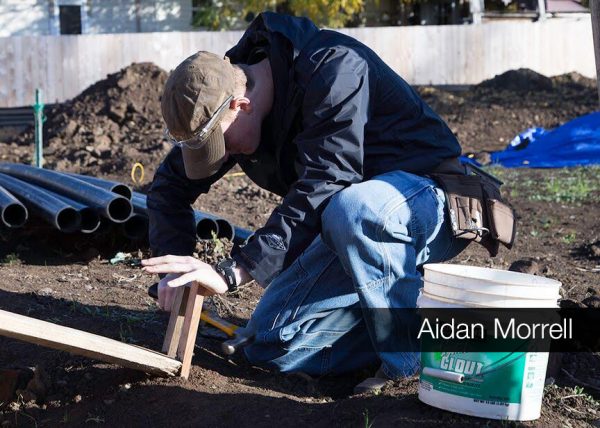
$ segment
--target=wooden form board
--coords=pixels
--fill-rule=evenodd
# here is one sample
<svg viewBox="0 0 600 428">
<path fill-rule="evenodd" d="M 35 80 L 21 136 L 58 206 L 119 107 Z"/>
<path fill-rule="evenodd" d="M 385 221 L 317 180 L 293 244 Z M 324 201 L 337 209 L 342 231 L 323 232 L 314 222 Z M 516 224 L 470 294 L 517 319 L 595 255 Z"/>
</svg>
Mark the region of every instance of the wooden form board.
<svg viewBox="0 0 600 428">
<path fill-rule="evenodd" d="M 171 309 L 171 315 L 164 341 L 162 351 L 170 357 L 177 357 L 182 363 L 180 376 L 186 379 L 189 377 L 194 348 L 203 304 L 203 296 L 198 294 L 198 283 L 194 283 L 188 287 L 180 287 L 177 289 L 176 296 Z"/>
<path fill-rule="evenodd" d="M 0 335 L 95 359 L 163 376 L 174 376 L 179 374 L 182 366 L 181 362 L 157 352 L 90 333 L 13 313 L 6 311 L 0 310 Z"/>
</svg>

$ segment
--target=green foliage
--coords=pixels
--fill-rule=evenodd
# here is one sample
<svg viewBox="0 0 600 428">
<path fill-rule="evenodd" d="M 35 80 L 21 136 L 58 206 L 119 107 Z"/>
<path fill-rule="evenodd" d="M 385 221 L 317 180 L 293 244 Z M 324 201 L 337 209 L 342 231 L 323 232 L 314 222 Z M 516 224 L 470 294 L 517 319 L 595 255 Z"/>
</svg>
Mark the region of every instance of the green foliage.
<svg viewBox="0 0 600 428">
<path fill-rule="evenodd" d="M 546 182 L 544 191 L 539 194 L 531 196 L 533 199 L 558 202 L 577 202 L 586 200 L 594 189 L 593 183 L 581 175 L 580 174 L 570 177 L 553 177 L 547 182 Z"/>
<path fill-rule="evenodd" d="M 538 170 L 538 174 L 532 170 L 523 168 L 507 169 L 499 167 L 485 167 L 486 170 L 506 183 L 502 190 L 508 193 L 513 200 L 517 198 L 564 204 L 572 204 L 600 202 L 600 167 L 594 166 L 586 167 L 579 167 Z"/>
<path fill-rule="evenodd" d="M 15 253 L 8 253 L 0 262 L 2 264 L 13 265 L 18 264 L 20 263 L 19 256 L 19 254 Z"/>
<path fill-rule="evenodd" d="M 373 421 L 369 419 L 369 410 L 365 408 L 363 411 L 364 424 L 364 428 L 371 428 L 373 424 Z"/>
<path fill-rule="evenodd" d="M 576 233 L 574 232 L 569 232 L 562 238 L 563 242 L 567 244 L 571 244 L 575 242 L 576 238 Z"/>
<path fill-rule="evenodd" d="M 213 254 L 219 259 L 225 258 L 226 254 L 225 253 L 225 247 L 222 241 L 218 238 L 216 233 L 215 232 L 211 232 L 212 237 L 211 241 L 213 249 Z"/>
<path fill-rule="evenodd" d="M 334 28 L 342 27 L 349 21 L 355 18 L 364 8 L 365 0 L 193 0 L 193 14 L 192 25 L 214 30 L 241 29 L 255 16 L 262 11 L 274 11 L 291 14 L 291 15 L 308 17 L 319 26 Z"/>
<path fill-rule="evenodd" d="M 210 30 L 219 30 L 240 29 L 244 24 L 244 0 L 192 0 L 193 11 L 192 20 L 192 25 L 196 27 L 203 27 Z"/>
</svg>

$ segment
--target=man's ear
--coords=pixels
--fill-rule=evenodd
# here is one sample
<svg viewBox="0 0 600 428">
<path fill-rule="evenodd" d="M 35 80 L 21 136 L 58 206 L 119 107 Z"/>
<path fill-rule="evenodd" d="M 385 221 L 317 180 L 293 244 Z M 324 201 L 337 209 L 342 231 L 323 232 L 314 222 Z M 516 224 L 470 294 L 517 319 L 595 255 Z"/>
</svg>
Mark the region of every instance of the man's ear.
<svg viewBox="0 0 600 428">
<path fill-rule="evenodd" d="M 230 104 L 230 109 L 234 109 L 234 110 L 238 108 L 246 113 L 251 113 L 253 108 L 251 102 L 248 98 L 244 97 L 237 97 L 232 100 Z"/>
</svg>

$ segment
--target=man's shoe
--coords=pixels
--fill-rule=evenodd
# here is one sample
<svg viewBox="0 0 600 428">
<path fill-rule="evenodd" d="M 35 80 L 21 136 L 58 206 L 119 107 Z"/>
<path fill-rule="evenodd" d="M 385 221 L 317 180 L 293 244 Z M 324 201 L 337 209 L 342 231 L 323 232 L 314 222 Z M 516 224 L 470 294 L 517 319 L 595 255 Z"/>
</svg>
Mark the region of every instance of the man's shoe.
<svg viewBox="0 0 600 428">
<path fill-rule="evenodd" d="M 353 393 L 356 394 L 371 393 L 375 393 L 379 392 L 388 381 L 391 380 L 385 373 L 381 365 L 374 376 L 366 379 L 354 387 Z"/>
</svg>

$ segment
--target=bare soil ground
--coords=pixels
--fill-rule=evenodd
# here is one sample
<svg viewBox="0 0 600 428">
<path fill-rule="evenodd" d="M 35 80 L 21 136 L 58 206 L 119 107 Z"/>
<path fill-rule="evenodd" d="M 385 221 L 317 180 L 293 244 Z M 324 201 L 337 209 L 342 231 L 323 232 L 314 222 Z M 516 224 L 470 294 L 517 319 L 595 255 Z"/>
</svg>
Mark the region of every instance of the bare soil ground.
<svg viewBox="0 0 600 428">
<path fill-rule="evenodd" d="M 564 354 L 561 370 L 552 374 L 555 383 L 546 387 L 542 416 L 538 421 L 517 424 L 467 417 L 435 409 L 418 402 L 416 378 L 391 381 L 380 394 L 352 396 L 352 387 L 372 371 L 319 379 L 272 373 L 249 365 L 238 355 L 226 360 L 219 352 L 220 334 L 203 325 L 197 343 L 190 380 L 163 379 L 72 355 L 0 337 L 0 368 L 15 368 L 21 372 L 19 395 L 0 404 L 0 427 L 42 427 L 98 425 L 111 426 L 367 426 L 474 426 L 579 427 L 600 426 L 600 358 L 594 354 Z M 126 251 L 137 257 L 148 255 L 147 243 L 131 243 L 109 230 L 94 236 L 63 235 L 32 221 L 25 229 L 14 233 L 2 232 L 0 248 L 0 309 L 70 326 L 152 349 L 160 349 L 168 315 L 159 311 L 145 290 L 155 279 L 126 264 L 113 265 L 107 262 L 118 251 Z M 600 296 L 600 168 L 577 168 L 560 170 L 490 169 L 507 183 L 504 190 L 520 216 L 517 247 L 491 260 L 480 246 L 472 245 L 452 262 L 508 269 L 517 260 L 530 271 L 562 281 L 562 297 L 572 305 L 594 305 Z M 150 64 L 134 65 L 91 87 L 74 100 L 48 112 L 47 131 L 48 140 L 47 167 L 104 176 L 132 184 L 129 175 L 134 162 L 143 162 L 147 178 L 138 190 L 144 190 L 168 147 L 162 142 L 158 98 L 166 74 Z M 461 141 L 466 153 L 503 148 L 516 134 L 531 126 L 553 127 L 598 107 L 594 82 L 574 74 L 549 79 L 521 69 L 465 91 L 450 92 L 431 87 L 419 88 L 422 95 L 448 122 Z M 260 227 L 280 199 L 257 187 L 241 174 L 223 179 L 196 202 L 198 208 L 221 215 L 246 228 Z M 252 283 L 233 296 L 211 298 L 208 307 L 233 322 L 245 324 L 261 294 L 261 289 Z M 0 134 L 0 159 L 27 163 L 31 159 L 31 132 Z M 212 242 L 198 243 L 198 256 L 208 261 L 223 256 L 226 250 Z"/>
</svg>

